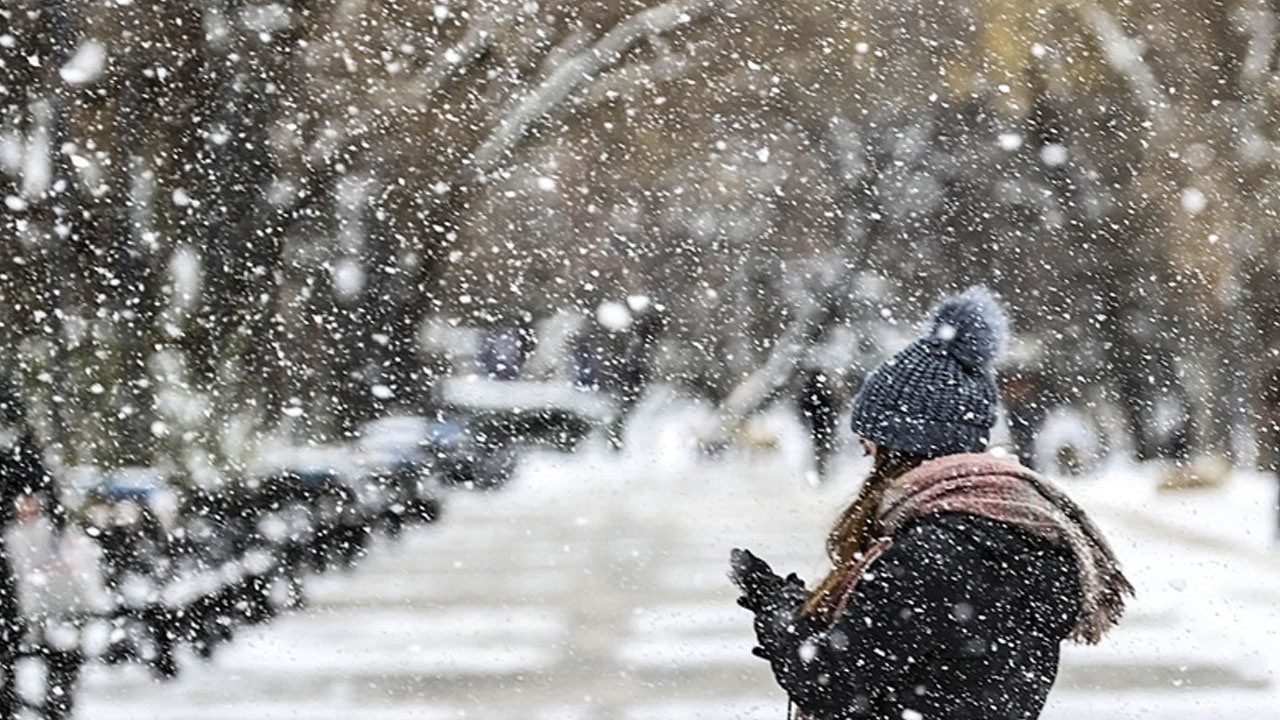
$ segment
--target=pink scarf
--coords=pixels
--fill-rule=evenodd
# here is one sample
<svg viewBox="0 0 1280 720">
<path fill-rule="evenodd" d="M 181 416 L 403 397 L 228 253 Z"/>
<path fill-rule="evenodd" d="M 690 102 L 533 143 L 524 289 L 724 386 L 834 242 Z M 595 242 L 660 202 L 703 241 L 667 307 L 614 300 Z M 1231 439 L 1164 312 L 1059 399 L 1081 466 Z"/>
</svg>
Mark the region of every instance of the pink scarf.
<svg viewBox="0 0 1280 720">
<path fill-rule="evenodd" d="M 1135 591 L 1122 573 L 1117 560 L 1104 537 L 1082 509 L 1051 482 L 1014 461 L 987 454 L 958 454 L 927 461 L 892 482 L 881 501 L 878 513 L 884 538 L 875 543 L 856 568 L 834 616 L 838 616 L 850 597 L 862 570 L 892 543 L 892 537 L 913 520 L 939 512 L 965 513 L 1007 523 L 1070 550 L 1075 558 L 1082 593 L 1080 614 L 1069 637 L 1079 642 L 1096 643 L 1122 616 L 1126 597 Z"/>
</svg>

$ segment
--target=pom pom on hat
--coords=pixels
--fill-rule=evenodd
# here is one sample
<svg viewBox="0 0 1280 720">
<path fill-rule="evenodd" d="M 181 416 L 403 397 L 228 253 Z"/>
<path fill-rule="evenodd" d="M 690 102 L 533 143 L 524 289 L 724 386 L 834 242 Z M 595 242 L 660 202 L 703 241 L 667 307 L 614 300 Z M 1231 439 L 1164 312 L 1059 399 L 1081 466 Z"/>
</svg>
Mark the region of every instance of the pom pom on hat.
<svg viewBox="0 0 1280 720">
<path fill-rule="evenodd" d="M 940 302 L 933 310 L 928 337 L 969 371 L 976 372 L 989 372 L 991 364 L 1004 353 L 1007 343 L 1009 320 L 1000 302 L 988 288 L 978 286 Z"/>
</svg>

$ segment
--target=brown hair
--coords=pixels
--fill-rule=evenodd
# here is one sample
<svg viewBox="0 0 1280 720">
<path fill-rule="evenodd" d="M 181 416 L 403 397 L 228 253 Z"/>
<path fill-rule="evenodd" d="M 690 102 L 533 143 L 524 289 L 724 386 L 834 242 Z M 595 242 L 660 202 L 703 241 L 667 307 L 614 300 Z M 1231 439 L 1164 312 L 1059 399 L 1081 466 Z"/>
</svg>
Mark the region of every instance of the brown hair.
<svg viewBox="0 0 1280 720">
<path fill-rule="evenodd" d="M 859 562 L 881 535 L 881 531 L 877 511 L 885 491 L 891 482 L 922 463 L 927 458 L 882 446 L 875 447 L 872 471 L 863 483 L 856 498 L 841 514 L 829 533 L 826 542 L 826 552 L 834 567 L 812 593 L 804 608 L 804 614 L 827 618 L 840 601 L 844 590 L 852 579 L 849 574 L 861 571 Z"/>
</svg>

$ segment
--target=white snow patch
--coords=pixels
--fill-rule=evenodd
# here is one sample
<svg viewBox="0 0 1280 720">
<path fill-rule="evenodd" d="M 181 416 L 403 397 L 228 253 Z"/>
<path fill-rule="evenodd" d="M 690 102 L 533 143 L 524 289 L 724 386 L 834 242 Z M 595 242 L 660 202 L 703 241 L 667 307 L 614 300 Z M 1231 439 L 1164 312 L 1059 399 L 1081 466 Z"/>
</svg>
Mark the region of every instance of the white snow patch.
<svg viewBox="0 0 1280 720">
<path fill-rule="evenodd" d="M 1057 143 L 1050 143 L 1043 146 L 1040 151 L 1040 159 L 1046 165 L 1052 167 L 1056 167 L 1064 165 L 1069 159 L 1069 151 L 1064 145 Z"/>
<path fill-rule="evenodd" d="M 1194 187 L 1184 188 L 1180 196 L 1180 203 L 1184 211 L 1192 215 L 1197 215 L 1203 211 L 1207 205 L 1207 199 L 1204 193 L 1197 188 Z"/>
<path fill-rule="evenodd" d="M 19 134 L 15 132 L 0 136 L 0 167 L 11 173 L 15 173 L 21 168 L 25 151 L 25 146 Z"/>
<path fill-rule="evenodd" d="M 743 617 L 743 630 L 739 632 L 678 638 L 659 638 L 623 641 L 614 654 L 618 662 L 628 669 L 661 669 L 735 665 L 756 666 L 760 660 L 750 653 L 751 640 L 749 630 L 749 617 Z"/>
<path fill-rule="evenodd" d="M 779 695 L 774 697 L 745 698 L 730 701 L 720 700 L 674 700 L 638 705 L 628 709 L 623 716 L 627 720 L 697 720 L 715 718 L 722 718 L 728 720 L 776 720 L 785 714 L 785 698 Z"/>
<path fill-rule="evenodd" d="M 293 15 L 290 9 L 279 3 L 269 3 L 260 5 L 248 5 L 241 10 L 241 20 L 246 29 L 259 33 L 268 33 L 289 29 L 293 24 Z"/>
<path fill-rule="evenodd" d="M 33 104 L 33 113 L 35 120 L 35 127 L 27 142 L 23 161 L 21 191 L 24 196 L 29 198 L 41 196 L 50 186 L 53 177 L 51 138 L 51 127 L 54 121 L 52 108 L 48 101 L 42 100 Z"/>
<path fill-rule="evenodd" d="M 168 266 L 170 277 L 172 281 L 172 300 L 174 305 L 183 309 L 193 307 L 199 297 L 202 273 L 199 255 L 195 248 L 190 245 L 185 244 L 177 247 L 170 257 Z"/>
<path fill-rule="evenodd" d="M 106 47 L 96 39 L 88 39 L 81 43 L 70 60 L 60 68 L 59 73 L 62 79 L 66 82 L 73 85 L 83 85 L 93 82 L 101 76 L 107 63 L 107 54 Z"/>
<path fill-rule="evenodd" d="M 643 312 L 651 306 L 651 299 L 646 295 L 629 295 L 627 298 L 627 305 L 631 311 L 636 313 Z"/>
<path fill-rule="evenodd" d="M 1001 149 L 1010 152 L 1016 151 L 1022 147 L 1023 143 L 1023 138 L 1020 133 L 1010 132 L 1005 132 L 998 135 L 998 144 Z"/>
<path fill-rule="evenodd" d="M 614 301 L 604 301 L 598 306 L 596 312 L 596 320 L 607 329 L 616 332 L 620 332 L 629 328 L 632 322 L 632 315 L 625 304 Z"/>
<path fill-rule="evenodd" d="M 750 617 L 734 604 L 726 604 L 718 599 L 710 602 L 698 603 L 673 603 L 637 608 L 630 624 L 633 633 L 642 636 L 662 635 L 681 636 L 687 633 L 725 632 L 738 631 L 745 637 L 750 632 L 743 620 Z M 724 555 L 722 550 L 717 555 Z"/>
<path fill-rule="evenodd" d="M 343 258 L 335 263 L 332 273 L 332 278 L 334 287 L 340 297 L 346 300 L 354 299 L 363 289 L 365 285 L 365 274 L 357 259 L 352 258 Z"/>
</svg>

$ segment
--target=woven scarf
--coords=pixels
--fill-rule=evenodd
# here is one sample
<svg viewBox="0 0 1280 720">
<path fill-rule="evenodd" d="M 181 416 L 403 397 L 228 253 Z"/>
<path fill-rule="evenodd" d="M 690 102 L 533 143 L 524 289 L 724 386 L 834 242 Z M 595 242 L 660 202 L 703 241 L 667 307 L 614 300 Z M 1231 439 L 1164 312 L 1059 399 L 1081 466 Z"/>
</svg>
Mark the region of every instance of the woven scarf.
<svg viewBox="0 0 1280 720">
<path fill-rule="evenodd" d="M 1070 550 L 1075 560 L 1081 591 L 1081 611 L 1068 638 L 1094 645 L 1123 615 L 1126 595 L 1132 595 L 1135 590 L 1121 571 L 1118 562 L 1102 533 L 1084 511 L 1049 480 L 1011 460 L 988 454 L 958 454 L 927 461 L 894 481 L 885 492 L 878 513 L 883 535 L 890 539 L 915 519 L 941 512 L 967 513 L 1008 524 Z M 874 545 L 863 567 L 891 544 L 882 540 Z M 861 573 L 857 573 L 844 595 L 851 594 Z"/>
</svg>

